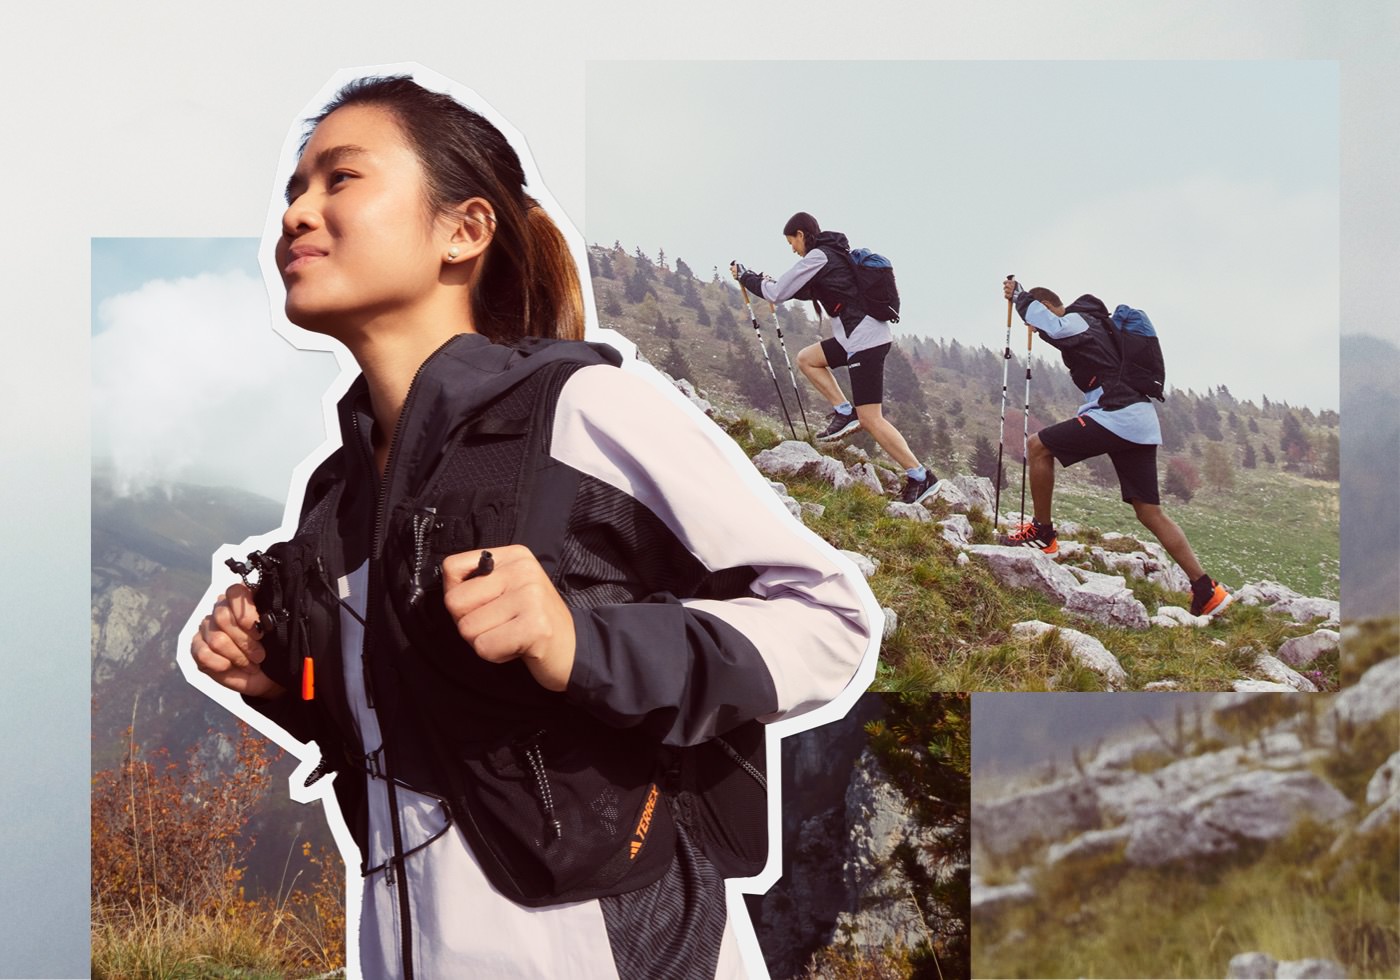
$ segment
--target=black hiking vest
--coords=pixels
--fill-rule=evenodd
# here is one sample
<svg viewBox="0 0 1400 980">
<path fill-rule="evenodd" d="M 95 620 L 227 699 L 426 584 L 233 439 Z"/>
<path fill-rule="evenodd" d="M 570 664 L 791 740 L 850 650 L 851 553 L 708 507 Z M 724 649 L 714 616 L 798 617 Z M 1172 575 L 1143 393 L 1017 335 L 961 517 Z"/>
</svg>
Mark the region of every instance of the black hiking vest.
<svg viewBox="0 0 1400 980">
<path fill-rule="evenodd" d="M 1088 330 L 1070 337 L 1057 339 L 1037 330 L 1042 339 L 1059 350 L 1073 382 L 1081 392 L 1088 392 L 1097 387 L 1104 388 L 1098 404 L 1106 410 L 1117 410 L 1130 404 L 1149 400 L 1122 379 L 1122 355 L 1118 334 L 1103 303 L 1094 296 L 1085 294 L 1065 308 L 1066 313 L 1078 313 L 1088 325 Z"/>
<path fill-rule="evenodd" d="M 861 302 L 856 274 L 849 257 L 849 249 L 846 236 L 838 232 L 823 231 L 814 236 L 811 246 L 820 249 L 827 257 L 826 263 L 814 277 L 793 295 L 799 300 L 812 300 L 828 317 L 839 318 L 847 335 L 864 319 L 866 313 Z"/>
<path fill-rule="evenodd" d="M 299 738 L 317 740 L 324 756 L 317 772 L 334 771 L 336 797 L 362 854 L 367 854 L 366 778 L 379 775 L 440 800 L 496 888 L 520 905 L 544 906 L 632 891 L 659 879 L 673 860 L 677 819 L 726 877 L 756 874 L 767 857 L 764 727 L 752 721 L 690 749 L 665 747 L 647 730 L 612 728 L 558 694 L 539 687 L 521 661 L 496 665 L 480 659 L 460 637 L 442 602 L 441 560 L 462 551 L 522 543 L 531 549 L 570 608 L 693 597 L 726 598 L 748 595 L 753 569 L 710 572 L 678 544 L 660 519 L 622 493 L 554 459 L 549 445 L 558 395 L 573 370 L 606 361 L 591 345 L 561 343 L 541 366 L 461 418 L 425 420 L 432 437 L 421 441 L 412 461 L 390 460 L 380 500 L 367 450 L 355 445 L 354 386 L 341 406 L 347 441 L 310 479 L 297 535 L 266 553 L 276 563 L 256 588 L 268 654 L 263 670 L 292 693 L 274 703 L 254 703 Z M 344 696 L 335 577 L 369 561 L 365 624 L 365 686 L 385 737 L 382 749 L 365 755 Z M 297 701 L 308 657 L 314 662 L 315 696 Z M 416 426 L 411 391 L 400 422 Z M 529 341 L 530 357 L 550 350 L 551 342 Z"/>
</svg>

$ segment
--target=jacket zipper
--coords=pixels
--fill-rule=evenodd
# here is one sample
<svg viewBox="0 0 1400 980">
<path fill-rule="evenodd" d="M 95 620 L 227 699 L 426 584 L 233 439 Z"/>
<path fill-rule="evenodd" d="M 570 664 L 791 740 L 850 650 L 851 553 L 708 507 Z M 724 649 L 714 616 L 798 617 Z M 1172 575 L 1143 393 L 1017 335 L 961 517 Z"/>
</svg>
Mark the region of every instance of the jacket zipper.
<svg viewBox="0 0 1400 980">
<path fill-rule="evenodd" d="M 384 527 L 388 498 L 392 485 L 398 446 L 417 390 L 417 382 L 427 364 L 451 342 L 450 338 L 423 361 L 412 378 L 389 443 L 384 472 L 379 478 L 375 518 L 372 532 L 370 565 L 366 601 L 366 619 L 362 655 L 367 701 L 373 706 L 372 675 L 368 667 L 367 652 L 372 649 L 370 624 L 373 620 L 374 599 L 378 591 L 379 563 L 383 547 Z M 405 980 L 413 980 L 412 921 L 397 789 L 390 762 L 391 756 L 381 730 L 382 759 L 390 814 L 393 853 L 387 873 L 397 888 L 400 910 L 401 949 Z M 364 453 L 364 440 L 360 430 L 358 412 L 351 412 L 352 423 L 357 443 Z M 368 460 L 371 474 L 377 472 L 371 455 Z"/>
</svg>

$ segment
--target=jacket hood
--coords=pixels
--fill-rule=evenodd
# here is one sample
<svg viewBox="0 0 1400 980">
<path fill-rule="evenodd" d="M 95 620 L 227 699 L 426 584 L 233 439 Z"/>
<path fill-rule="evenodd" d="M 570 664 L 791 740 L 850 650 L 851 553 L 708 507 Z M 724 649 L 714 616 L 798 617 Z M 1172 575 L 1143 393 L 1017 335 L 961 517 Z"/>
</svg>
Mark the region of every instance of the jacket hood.
<svg viewBox="0 0 1400 980">
<path fill-rule="evenodd" d="M 828 230 L 820 232 L 812 239 L 811 246 L 816 247 L 824 245 L 834 247 L 846 252 L 850 251 L 847 237 L 842 233 Z"/>
<path fill-rule="evenodd" d="M 1105 318 L 1109 318 L 1109 312 L 1103 302 L 1091 294 L 1085 294 L 1075 300 L 1065 308 L 1067 312 L 1087 313 Z"/>
<path fill-rule="evenodd" d="M 414 378 L 404 404 L 393 446 L 395 482 L 432 466 L 448 445 L 449 438 L 463 421 L 540 370 L 556 363 L 573 362 L 582 366 L 605 363 L 620 366 L 622 357 L 614 348 L 604 344 L 527 337 L 510 345 L 493 343 L 480 334 L 466 333 L 452 337 L 424 361 Z M 366 379 L 360 374 L 337 405 L 343 441 L 351 458 L 373 459 L 370 436 L 374 424 Z M 358 440 L 365 452 L 350 446 Z"/>
</svg>

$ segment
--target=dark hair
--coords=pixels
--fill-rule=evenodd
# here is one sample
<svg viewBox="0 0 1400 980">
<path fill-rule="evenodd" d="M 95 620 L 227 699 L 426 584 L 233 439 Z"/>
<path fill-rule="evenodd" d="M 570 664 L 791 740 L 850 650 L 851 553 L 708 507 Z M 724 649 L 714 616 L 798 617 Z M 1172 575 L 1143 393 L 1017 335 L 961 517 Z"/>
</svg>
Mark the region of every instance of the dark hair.
<svg viewBox="0 0 1400 980">
<path fill-rule="evenodd" d="M 804 212 L 797 212 L 788 220 L 783 229 L 784 236 L 795 236 L 799 230 L 804 234 L 804 240 L 810 246 L 812 240 L 821 230 L 817 221 L 811 214 Z"/>
<path fill-rule="evenodd" d="M 525 175 L 518 156 L 502 133 L 486 119 L 449 96 L 423 88 L 407 76 L 367 76 L 344 85 L 316 117 L 310 118 L 302 149 L 317 125 L 337 109 L 355 105 L 379 107 L 392 113 L 425 170 L 429 211 L 451 213 L 464 200 L 479 196 L 491 203 L 496 219 L 495 232 L 471 301 L 476 330 L 495 342 L 505 342 L 528 336 L 581 339 L 584 327 L 582 294 L 576 265 L 561 232 L 538 203 L 524 192 Z"/>
<path fill-rule="evenodd" d="M 1040 301 L 1045 305 L 1063 308 L 1064 305 L 1058 295 L 1050 289 L 1043 287 L 1033 287 L 1027 291 L 1031 296 Z"/>
</svg>

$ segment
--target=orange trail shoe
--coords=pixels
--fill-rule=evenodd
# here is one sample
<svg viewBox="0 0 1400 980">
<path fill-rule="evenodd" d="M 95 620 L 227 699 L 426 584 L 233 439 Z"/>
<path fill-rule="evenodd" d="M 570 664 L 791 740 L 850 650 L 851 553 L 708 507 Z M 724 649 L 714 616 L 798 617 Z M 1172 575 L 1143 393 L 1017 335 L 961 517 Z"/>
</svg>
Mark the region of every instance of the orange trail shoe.
<svg viewBox="0 0 1400 980">
<path fill-rule="evenodd" d="M 1031 522 L 1024 524 L 1017 530 L 1001 536 L 999 540 L 1000 545 L 1036 548 L 1048 555 L 1055 555 L 1058 551 L 1058 541 L 1055 527 L 1032 520 Z"/>
<path fill-rule="evenodd" d="M 1192 583 L 1192 600 L 1189 612 L 1195 616 L 1213 616 L 1224 610 L 1233 600 L 1233 596 L 1222 586 L 1204 574 L 1201 578 Z"/>
</svg>

